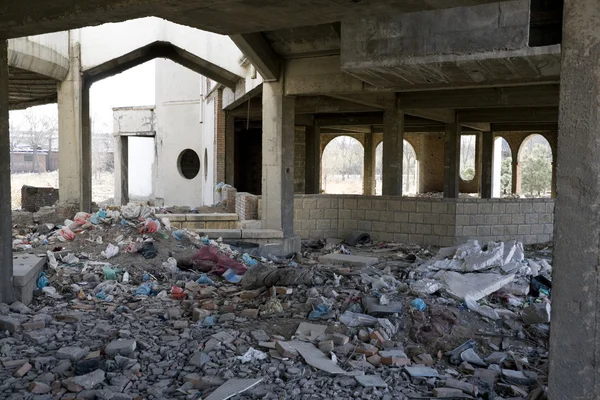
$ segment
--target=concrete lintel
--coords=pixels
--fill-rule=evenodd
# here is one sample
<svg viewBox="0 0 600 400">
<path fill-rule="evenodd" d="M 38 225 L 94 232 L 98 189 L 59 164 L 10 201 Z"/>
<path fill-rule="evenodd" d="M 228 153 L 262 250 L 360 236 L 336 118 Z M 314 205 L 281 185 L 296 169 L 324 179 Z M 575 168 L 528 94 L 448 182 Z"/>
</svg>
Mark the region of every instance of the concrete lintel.
<svg viewBox="0 0 600 400">
<path fill-rule="evenodd" d="M 399 102 L 402 107 L 411 108 L 458 108 L 462 109 L 473 108 L 516 107 L 558 106 L 559 98 L 559 89 L 557 83 L 548 85 L 529 85 L 509 87 L 427 91 L 399 93 Z"/>
<path fill-rule="evenodd" d="M 352 102 L 366 106 L 379 109 L 392 108 L 396 106 L 396 95 L 393 93 L 363 93 L 361 94 L 329 94 L 328 96 L 330 97 Z"/>
<path fill-rule="evenodd" d="M 360 113 L 343 115 L 345 114 L 322 114 L 315 116 L 322 126 L 338 126 L 353 125 L 353 126 L 360 125 L 381 125 L 383 122 L 383 112 L 376 113 Z"/>
<path fill-rule="evenodd" d="M 404 109 L 405 114 L 414 116 L 426 119 L 444 123 L 454 123 L 456 120 L 456 114 L 454 110 L 448 109 Z"/>
<path fill-rule="evenodd" d="M 533 122 L 556 123 L 558 120 L 558 107 L 522 107 L 520 108 L 495 108 L 485 109 L 457 110 L 458 118 L 461 124 L 470 123 L 477 123 L 481 122 L 488 123 L 510 123 Z"/>
<path fill-rule="evenodd" d="M 379 108 L 366 105 L 351 101 L 325 96 L 298 96 L 296 99 L 296 114 L 336 113 L 369 112 L 377 112 Z"/>
<path fill-rule="evenodd" d="M 490 132 L 491 130 L 491 124 L 489 123 L 463 123 L 462 126 L 465 127 L 470 128 L 477 131 L 486 132 Z"/>
<path fill-rule="evenodd" d="M 501 123 L 499 124 L 491 124 L 491 131 L 498 133 L 499 132 L 558 132 L 558 123 Z"/>
<path fill-rule="evenodd" d="M 269 43 L 261 32 L 246 34 L 230 35 L 231 39 L 250 61 L 261 75 L 265 81 L 276 81 L 280 78 L 282 60 L 275 52 Z"/>
</svg>

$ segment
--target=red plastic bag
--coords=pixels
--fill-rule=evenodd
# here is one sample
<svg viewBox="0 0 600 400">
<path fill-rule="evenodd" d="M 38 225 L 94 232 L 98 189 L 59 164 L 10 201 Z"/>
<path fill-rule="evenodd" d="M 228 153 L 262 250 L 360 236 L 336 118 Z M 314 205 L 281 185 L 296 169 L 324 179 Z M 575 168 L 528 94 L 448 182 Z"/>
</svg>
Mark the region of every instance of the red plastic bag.
<svg viewBox="0 0 600 400">
<path fill-rule="evenodd" d="M 219 251 L 219 249 L 213 246 L 206 246 L 199 249 L 199 250 L 192 258 L 193 269 L 205 272 L 213 271 L 217 275 L 222 275 L 229 269 L 234 270 L 237 275 L 243 275 L 247 270 L 246 266 Z"/>
<path fill-rule="evenodd" d="M 180 287 L 174 285 L 171 289 L 172 293 L 172 298 L 176 300 L 182 300 L 187 298 L 187 293 Z"/>
<path fill-rule="evenodd" d="M 158 222 L 151 219 L 147 219 L 144 224 L 139 230 L 140 234 L 148 234 L 157 232 L 159 228 Z"/>
<path fill-rule="evenodd" d="M 71 241 L 75 239 L 75 235 L 69 227 L 65 226 L 59 231 L 59 234 L 65 239 Z"/>
</svg>

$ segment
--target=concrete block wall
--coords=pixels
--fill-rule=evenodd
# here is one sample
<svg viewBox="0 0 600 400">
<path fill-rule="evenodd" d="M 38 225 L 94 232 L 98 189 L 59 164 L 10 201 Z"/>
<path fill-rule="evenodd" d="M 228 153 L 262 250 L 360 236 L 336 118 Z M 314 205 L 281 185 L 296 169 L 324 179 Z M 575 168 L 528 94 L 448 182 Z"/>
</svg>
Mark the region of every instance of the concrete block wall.
<svg viewBox="0 0 600 400">
<path fill-rule="evenodd" d="M 243 192 L 237 194 L 236 205 L 236 212 L 238 216 L 240 221 L 254 220 L 258 220 L 258 196 L 249 193 Z"/>
<path fill-rule="evenodd" d="M 458 199 L 399 198 L 388 196 L 312 195 L 296 195 L 294 204 L 295 208 L 294 228 L 297 235 L 306 238 L 344 237 L 353 231 L 358 230 L 368 232 L 374 240 L 425 245 L 447 246 L 462 243 L 471 237 L 483 240 L 497 240 L 518 239 L 528 244 L 549 242 L 552 238 L 554 201 L 550 199 Z"/>
<path fill-rule="evenodd" d="M 216 229 L 239 229 L 238 215 L 233 213 L 214 213 L 212 214 L 157 214 L 156 217 L 160 219 L 164 217 L 169 219 L 174 230 L 175 229 L 186 229 L 190 230 L 207 229 L 213 230 Z"/>
<path fill-rule="evenodd" d="M 457 243 L 464 243 L 470 238 L 476 237 L 484 241 L 493 241 L 515 239 L 520 240 L 527 244 L 544 243 L 551 241 L 553 236 L 554 206 L 554 199 L 458 199 L 456 206 L 456 231 L 455 235 Z"/>
<path fill-rule="evenodd" d="M 43 187 L 45 188 L 28 186 L 24 185 L 21 190 L 21 205 L 22 209 L 31 212 L 37 212 L 41 207 L 52 206 L 58 201 L 59 195 L 59 189 L 48 187 Z"/>
</svg>

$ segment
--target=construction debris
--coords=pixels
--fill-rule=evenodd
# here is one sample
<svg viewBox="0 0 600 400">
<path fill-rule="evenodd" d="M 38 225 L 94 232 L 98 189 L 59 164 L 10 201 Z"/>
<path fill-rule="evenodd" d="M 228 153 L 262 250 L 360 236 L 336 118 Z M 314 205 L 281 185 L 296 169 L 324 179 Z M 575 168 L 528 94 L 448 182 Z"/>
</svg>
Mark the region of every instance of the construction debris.
<svg viewBox="0 0 600 400">
<path fill-rule="evenodd" d="M 252 251 L 176 227 L 150 207 L 134 204 L 90 214 L 79 213 L 71 220 L 15 228 L 15 250 L 48 258 L 48 266 L 36 280 L 37 289 L 32 304 L 0 305 L 0 389 L 7 399 L 47 397 L 58 398 L 190 398 L 227 399 L 243 393 L 248 398 L 480 398 L 538 398 L 546 391 L 552 260 L 525 258 L 529 251 L 516 241 L 482 244 L 474 240 L 459 246 L 437 250 L 392 243 L 369 243 L 359 238 L 355 248 L 336 240 L 304 242 L 302 254 L 275 258 L 256 246 Z"/>
</svg>

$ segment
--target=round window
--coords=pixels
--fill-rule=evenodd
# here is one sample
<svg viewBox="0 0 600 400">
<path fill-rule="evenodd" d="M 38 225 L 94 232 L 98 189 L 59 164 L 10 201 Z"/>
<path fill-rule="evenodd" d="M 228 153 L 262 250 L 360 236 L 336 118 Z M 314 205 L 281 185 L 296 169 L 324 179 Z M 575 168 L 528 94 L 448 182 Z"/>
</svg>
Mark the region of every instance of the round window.
<svg viewBox="0 0 600 400">
<path fill-rule="evenodd" d="M 207 180 L 208 176 L 208 155 L 207 148 L 205 148 L 204 157 L 204 164 L 205 180 Z"/>
<path fill-rule="evenodd" d="M 191 179 L 195 178 L 198 174 L 200 170 L 200 160 L 198 155 L 195 151 L 190 149 L 186 149 L 179 155 L 177 164 L 180 174 L 187 179 Z"/>
</svg>

